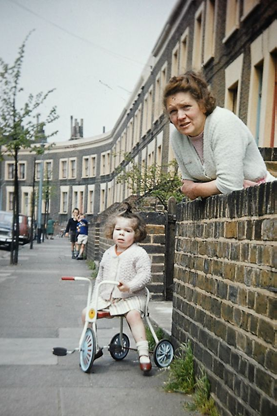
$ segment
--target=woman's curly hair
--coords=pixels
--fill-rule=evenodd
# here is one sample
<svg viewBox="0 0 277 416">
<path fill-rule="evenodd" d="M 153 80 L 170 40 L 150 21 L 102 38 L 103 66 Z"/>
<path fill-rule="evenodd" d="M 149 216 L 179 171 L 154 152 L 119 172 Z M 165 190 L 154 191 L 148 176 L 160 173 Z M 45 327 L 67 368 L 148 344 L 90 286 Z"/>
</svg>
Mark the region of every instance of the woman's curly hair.
<svg viewBox="0 0 277 416">
<path fill-rule="evenodd" d="M 197 101 L 200 106 L 202 105 L 204 109 L 207 116 L 212 113 L 216 106 L 216 99 L 209 90 L 207 83 L 201 74 L 193 71 L 188 71 L 183 75 L 177 76 L 173 76 L 169 81 L 164 90 L 163 99 L 163 105 L 166 112 L 167 112 L 167 99 L 171 96 L 179 92 L 189 92 L 193 98 Z"/>
<path fill-rule="evenodd" d="M 127 205 L 127 209 L 122 212 L 119 212 L 111 216 L 108 220 L 105 226 L 105 236 L 108 238 L 112 239 L 113 237 L 113 232 L 118 218 L 125 218 L 131 220 L 132 226 L 133 230 L 134 228 L 135 234 L 134 241 L 136 242 L 140 242 L 144 240 L 146 238 L 147 234 L 146 229 L 146 225 L 145 223 L 140 216 L 132 212 L 132 209 L 130 204 L 128 203 L 124 203 Z"/>
</svg>

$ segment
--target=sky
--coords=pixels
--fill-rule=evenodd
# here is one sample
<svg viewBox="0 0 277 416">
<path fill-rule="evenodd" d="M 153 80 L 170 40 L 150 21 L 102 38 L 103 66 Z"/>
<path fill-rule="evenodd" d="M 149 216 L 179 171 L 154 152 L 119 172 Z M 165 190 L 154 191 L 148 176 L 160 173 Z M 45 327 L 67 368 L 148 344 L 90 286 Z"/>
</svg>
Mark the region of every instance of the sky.
<svg viewBox="0 0 277 416">
<path fill-rule="evenodd" d="M 48 141 L 62 142 L 70 139 L 70 116 L 79 121 L 83 118 L 84 128 L 84 137 L 91 137 L 101 134 L 105 125 L 105 132 L 112 129 L 129 99 L 156 42 L 177 0 L 0 0 L 0 56 L 7 64 L 13 64 L 18 54 L 19 48 L 29 33 L 34 29 L 27 41 L 22 70 L 20 85 L 25 90 L 20 95 L 19 103 L 26 102 L 29 94 L 45 93 L 50 90 L 55 89 L 48 97 L 41 109 L 42 116 L 48 114 L 52 107 L 56 106 L 59 119 L 46 127 L 46 135 L 58 129 L 58 134 Z"/>
</svg>

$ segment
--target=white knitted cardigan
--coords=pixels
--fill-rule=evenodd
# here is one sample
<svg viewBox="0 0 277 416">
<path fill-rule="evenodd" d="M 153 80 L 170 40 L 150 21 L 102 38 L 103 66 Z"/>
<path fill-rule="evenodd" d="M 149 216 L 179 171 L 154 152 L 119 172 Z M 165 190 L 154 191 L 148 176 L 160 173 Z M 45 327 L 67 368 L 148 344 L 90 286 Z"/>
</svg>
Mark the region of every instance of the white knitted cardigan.
<svg viewBox="0 0 277 416">
<path fill-rule="evenodd" d="M 130 288 L 130 292 L 122 292 L 116 287 L 108 284 L 106 285 L 101 285 L 99 294 L 103 299 L 108 300 L 110 299 L 111 295 L 115 298 L 127 298 L 132 296 L 136 296 L 144 294 L 144 289 L 151 279 L 151 261 L 149 256 L 143 248 L 134 243 L 126 250 L 117 256 L 115 252 L 115 246 L 110 247 L 104 254 L 100 263 L 99 270 L 96 280 L 96 284 L 104 280 L 110 280 L 121 281 L 128 284 Z"/>
<path fill-rule="evenodd" d="M 203 157 L 204 161 L 203 165 L 196 151 L 187 136 L 181 134 L 175 128 L 171 135 L 171 143 L 182 174 L 183 179 L 187 179 L 196 182 L 207 182 L 215 179 L 217 187 L 221 193 L 228 193 L 237 190 L 243 189 L 243 183 L 244 179 L 250 180 L 255 182 L 267 176 L 267 171 L 266 166 L 253 137 L 247 126 L 232 112 L 223 108 L 217 107 L 207 118 L 205 123 L 204 132 Z"/>
</svg>

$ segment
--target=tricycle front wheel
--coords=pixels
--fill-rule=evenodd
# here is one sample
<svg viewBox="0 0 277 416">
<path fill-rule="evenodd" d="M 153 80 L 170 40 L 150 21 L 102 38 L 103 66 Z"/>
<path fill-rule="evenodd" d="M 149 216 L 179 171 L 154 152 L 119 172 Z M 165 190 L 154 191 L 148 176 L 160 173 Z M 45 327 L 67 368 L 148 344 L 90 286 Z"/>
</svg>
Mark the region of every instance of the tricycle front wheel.
<svg viewBox="0 0 277 416">
<path fill-rule="evenodd" d="M 96 351 L 96 341 L 95 334 L 90 327 L 86 331 L 85 337 L 81 347 L 80 354 L 80 366 L 82 370 L 86 373 L 90 372 L 92 368 L 95 355 Z"/>
</svg>

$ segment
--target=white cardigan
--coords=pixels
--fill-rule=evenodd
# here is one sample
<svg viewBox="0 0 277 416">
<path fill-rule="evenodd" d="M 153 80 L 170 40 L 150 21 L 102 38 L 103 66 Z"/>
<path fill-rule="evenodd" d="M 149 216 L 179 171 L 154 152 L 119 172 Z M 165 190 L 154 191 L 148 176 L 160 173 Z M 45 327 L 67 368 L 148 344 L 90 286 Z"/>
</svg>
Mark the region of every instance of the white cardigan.
<svg viewBox="0 0 277 416">
<path fill-rule="evenodd" d="M 144 289 L 151 279 L 151 261 L 149 256 L 143 248 L 134 243 L 127 249 L 118 256 L 115 254 L 115 246 L 110 247 L 104 254 L 100 263 L 99 270 L 96 280 L 96 285 L 103 280 L 108 280 L 121 281 L 128 284 L 130 288 L 130 292 L 121 292 L 116 286 L 108 284 L 106 285 L 101 285 L 99 295 L 105 300 L 110 300 L 111 295 L 112 293 L 113 298 L 126 298 L 145 294 Z"/>
<path fill-rule="evenodd" d="M 175 129 L 171 135 L 171 143 L 182 174 L 183 179 L 187 179 L 196 182 L 207 182 L 215 179 L 217 187 L 221 193 L 225 194 L 237 190 L 243 189 L 243 183 L 244 179 L 250 180 L 255 182 L 267 176 L 267 171 L 266 166 L 253 137 L 247 126 L 232 112 L 223 108 L 217 107 L 206 119 L 204 130 L 203 157 L 204 161 L 203 166 L 195 149 L 187 136 L 181 134 Z"/>
</svg>

